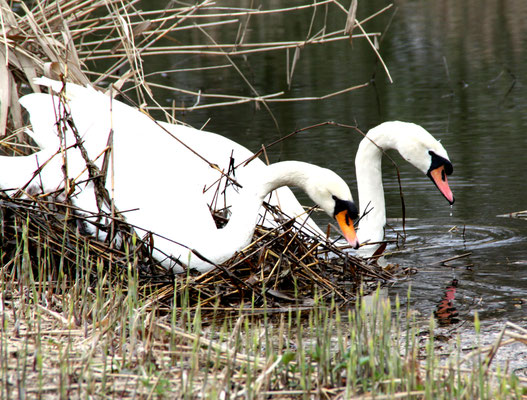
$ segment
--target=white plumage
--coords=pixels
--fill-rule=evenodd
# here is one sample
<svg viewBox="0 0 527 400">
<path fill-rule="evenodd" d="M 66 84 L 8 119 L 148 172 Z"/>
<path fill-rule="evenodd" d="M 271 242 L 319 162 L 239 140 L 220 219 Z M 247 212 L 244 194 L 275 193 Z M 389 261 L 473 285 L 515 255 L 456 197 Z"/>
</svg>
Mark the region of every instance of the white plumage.
<svg viewBox="0 0 527 400">
<path fill-rule="evenodd" d="M 119 210 L 124 212 L 128 222 L 141 228 L 138 232 L 151 231 L 161 236 L 155 238 L 155 246 L 161 251 L 154 254 L 165 266 L 180 270 L 166 254 L 193 268 L 206 271 L 211 265 L 192 255 L 186 247 L 179 246 L 175 241 L 196 250 L 215 263 L 221 263 L 250 242 L 255 225 L 257 213 L 265 196 L 274 189 L 286 185 L 300 185 L 331 217 L 335 216 L 335 200 L 332 196 L 351 204 L 352 198 L 348 187 L 341 178 L 331 171 L 304 163 L 286 162 L 267 166 L 258 159 L 236 171 L 236 179 L 244 186 L 239 195 L 232 185 L 227 192 L 228 205 L 232 207 L 232 216 L 225 229 L 217 229 L 208 207 L 214 191 L 203 193 L 203 189 L 220 178 L 221 174 L 179 142 L 143 113 L 92 89 L 68 83 L 63 94 L 67 102 L 60 102 L 59 97 L 45 94 L 31 94 L 21 98 L 21 103 L 29 112 L 33 130 L 30 134 L 42 150 L 27 157 L 0 157 L 0 169 L 11 173 L 0 173 L 0 186 L 5 189 L 17 189 L 25 185 L 38 167 L 47 164 L 27 188 L 32 192 L 50 192 L 64 187 L 63 154 L 66 158 L 67 174 L 77 182 L 73 199 L 76 206 L 89 212 L 98 213 L 93 184 L 88 178 L 85 161 L 76 145 L 77 140 L 68 122 L 55 124 L 67 116 L 71 117 L 90 159 L 101 169 L 111 133 L 112 157 L 106 181 L 106 187 Z M 182 126 L 160 123 L 181 141 L 211 162 L 227 169 L 231 154 L 239 162 L 248 158 L 253 154 L 234 142 L 215 134 Z M 304 211 L 288 188 L 280 192 L 280 205 L 294 216 Z M 62 83 L 41 78 L 36 83 L 51 86 L 56 93 L 62 92 Z M 58 125 L 65 128 L 62 146 L 56 131 Z M 353 232 L 350 242 L 353 246 L 357 245 Z M 67 113 L 62 111 L 65 103 Z M 62 154 L 60 148 L 68 150 Z"/>
<path fill-rule="evenodd" d="M 228 186 L 219 206 L 233 207 L 232 219 L 224 229 L 217 229 L 207 206 L 214 202 L 214 190 L 202 191 L 222 177 L 220 173 L 185 146 L 189 147 L 211 163 L 227 172 L 231 154 L 237 164 L 254 155 L 248 149 L 220 135 L 183 126 L 153 121 L 143 113 L 91 88 L 68 83 L 64 89 L 61 82 L 39 77 L 37 83 L 51 87 L 55 93 L 62 93 L 67 102 L 59 102 L 59 96 L 33 93 L 23 97 L 20 103 L 29 111 L 33 130 L 30 134 L 42 150 L 32 155 L 24 157 L 0 157 L 0 187 L 7 189 L 23 187 L 34 175 L 35 170 L 46 163 L 40 174 L 28 187 L 29 191 L 50 192 L 64 187 L 63 156 L 67 159 L 68 176 L 76 179 L 74 202 L 80 208 L 93 213 L 98 212 L 92 183 L 88 178 L 85 162 L 76 144 L 76 139 L 67 123 L 55 123 L 65 115 L 70 115 L 90 159 L 101 169 L 111 133 L 112 158 L 105 185 L 120 211 L 132 210 L 124 213 L 130 223 L 159 235 L 154 245 L 162 251 L 155 255 L 168 267 L 177 267 L 164 254 L 194 268 L 205 270 L 211 267 L 168 238 L 198 250 L 214 263 L 222 262 L 249 242 L 263 197 L 273 189 L 285 185 L 300 185 L 330 216 L 335 217 L 335 196 L 349 205 L 353 202 L 347 186 L 334 172 L 304 163 L 289 162 L 266 166 L 259 158 L 236 169 L 236 179 L 244 188 L 240 191 L 233 185 Z M 356 158 L 357 181 L 362 218 L 359 223 L 358 236 L 361 243 L 376 242 L 383 240 L 386 219 L 381 170 L 381 159 L 383 150 L 396 149 L 409 162 L 429 176 L 450 203 L 455 201 L 445 176 L 453 172 L 446 149 L 423 128 L 411 123 L 393 121 L 384 123 L 372 129 L 361 143 Z M 278 205 L 289 216 L 303 215 L 304 210 L 288 187 L 280 187 L 270 202 Z M 349 243 L 356 246 L 354 234 L 338 219 Z M 364 256 L 372 255 L 377 246 L 365 246 L 359 253 Z M 306 222 L 314 232 L 323 233 L 310 218 Z M 57 126 L 63 126 L 65 135 L 62 144 L 57 133 Z M 273 221 L 267 219 L 266 224 L 273 225 Z M 69 150 L 60 154 L 60 148 Z M 62 109 L 66 103 L 67 113 Z"/>
</svg>

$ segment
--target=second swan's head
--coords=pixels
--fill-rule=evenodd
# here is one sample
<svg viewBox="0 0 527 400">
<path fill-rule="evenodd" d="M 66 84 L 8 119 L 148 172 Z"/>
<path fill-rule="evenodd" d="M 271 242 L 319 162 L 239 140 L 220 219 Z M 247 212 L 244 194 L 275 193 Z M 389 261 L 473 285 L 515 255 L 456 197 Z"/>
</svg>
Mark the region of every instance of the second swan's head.
<svg viewBox="0 0 527 400">
<path fill-rule="evenodd" d="M 420 170 L 430 178 L 449 203 L 453 204 L 455 200 L 448 183 L 447 176 L 452 174 L 453 167 L 446 150 L 439 141 L 434 138 L 429 132 L 419 125 L 412 123 L 396 121 L 390 121 L 379 125 L 371 130 L 381 131 L 389 132 L 394 141 L 390 147 L 397 149 L 403 158 Z"/>
<path fill-rule="evenodd" d="M 334 172 L 328 169 L 317 167 L 310 175 L 307 187 L 305 189 L 310 198 L 320 206 L 328 215 L 336 220 L 343 235 L 349 244 L 354 248 L 358 248 L 359 244 L 354 227 L 354 222 L 358 217 L 358 210 L 353 200 L 349 187 L 343 179 Z"/>
</svg>

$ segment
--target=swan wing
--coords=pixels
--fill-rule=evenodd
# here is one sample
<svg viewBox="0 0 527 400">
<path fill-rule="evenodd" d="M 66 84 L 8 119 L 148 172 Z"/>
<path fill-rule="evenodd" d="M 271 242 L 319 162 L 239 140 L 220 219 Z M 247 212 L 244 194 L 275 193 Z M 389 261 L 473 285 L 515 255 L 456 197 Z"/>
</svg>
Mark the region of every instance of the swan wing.
<svg viewBox="0 0 527 400">
<path fill-rule="evenodd" d="M 254 158 L 247 165 L 245 161 L 253 158 L 254 153 L 238 143 L 223 136 L 210 132 L 187 127 L 183 125 L 178 125 L 166 123 L 160 123 L 162 127 L 166 129 L 190 147 L 195 150 L 209 162 L 218 166 L 221 171 L 228 172 L 231 158 L 236 166 L 233 177 L 242 187 L 249 183 L 259 174 L 266 164 L 258 158 Z M 281 187 L 273 192 L 269 199 L 269 203 L 274 206 L 279 206 L 283 213 L 291 217 L 297 217 L 300 223 L 305 223 L 314 233 L 324 236 L 324 234 L 313 220 L 307 216 L 303 207 L 289 187 Z M 239 188 L 235 185 L 231 184 L 224 186 L 225 178 L 220 187 L 222 191 L 220 196 L 216 193 L 215 186 L 204 193 L 207 204 L 211 205 L 216 210 L 232 206 L 239 194 Z M 216 182 L 223 177 L 221 173 L 203 162 L 202 167 L 194 171 L 199 181 L 212 183 Z M 260 212 L 263 225 L 270 227 L 277 227 L 277 222 L 262 208 Z M 191 152 L 184 152 L 184 157 L 192 157 Z"/>
</svg>

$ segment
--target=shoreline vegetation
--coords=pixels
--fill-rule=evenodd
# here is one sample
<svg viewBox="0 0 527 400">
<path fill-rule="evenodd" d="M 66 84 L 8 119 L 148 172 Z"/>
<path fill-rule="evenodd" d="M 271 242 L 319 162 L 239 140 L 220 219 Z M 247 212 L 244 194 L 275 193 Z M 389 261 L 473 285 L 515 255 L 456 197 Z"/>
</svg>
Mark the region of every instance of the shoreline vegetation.
<svg viewBox="0 0 527 400">
<path fill-rule="evenodd" d="M 399 299 L 388 300 L 381 288 L 412 272 L 398 266 L 385 267 L 350 256 L 329 241 L 319 242 L 275 208 L 267 210 L 286 222 L 277 230 L 257 229 L 252 245 L 215 271 L 200 275 L 189 273 L 175 277 L 151 261 L 148 238 L 140 240 L 125 223 L 114 220 L 124 242 L 121 248 L 80 235 L 72 205 L 52 197 L 29 196 L 10 198 L 1 193 L 0 280 L 0 399 L 49 398 L 168 398 L 227 398 L 488 399 L 527 398 L 527 380 L 517 376 L 508 365 L 494 362 L 497 352 L 510 345 L 527 345 L 527 330 L 508 322 L 490 348 L 478 345 L 480 327 L 477 315 L 474 324 L 476 347 L 465 353 L 458 338 L 447 355 L 433 318 L 425 329 L 409 308 L 401 307 Z M 111 83 L 115 91 L 148 112 L 161 114 L 172 123 L 179 113 L 205 108 L 251 103 L 263 108 L 275 119 L 268 105 L 273 102 L 317 101 L 364 87 L 366 82 L 314 97 L 292 98 L 281 92 L 261 94 L 239 68 L 238 58 L 271 51 L 285 52 L 288 61 L 285 73 L 289 84 L 306 48 L 336 41 L 367 41 L 389 77 L 377 49 L 382 34 L 366 32 L 368 23 L 390 6 L 358 21 L 355 0 L 348 9 L 336 0 L 322 0 L 288 8 L 262 9 L 221 7 L 221 2 L 201 1 L 189 6 L 174 2 L 166 10 L 141 10 L 141 2 L 59 0 L 55 2 L 35 2 L 31 9 L 25 2 L 1 0 L 0 63 L 0 124 L 2 153 L 12 155 L 29 154 L 35 150 L 24 132 L 28 121 L 17 100 L 24 94 L 41 91 L 32 79 L 42 75 L 107 89 Z M 204 68 L 238 74 L 250 95 L 197 91 L 159 84 L 155 76 L 199 73 Z M 270 43 L 248 40 L 252 22 L 259 18 L 296 18 L 300 12 L 308 12 L 312 20 L 306 37 Z M 164 55 L 199 55 L 207 61 L 200 69 L 146 72 L 144 66 L 149 58 Z M 225 25 L 239 26 L 236 41 L 223 43 L 216 34 Z M 154 99 L 153 90 L 167 90 L 179 99 L 166 108 Z M 192 43 L 181 40 L 180 35 L 192 38 Z M 328 21 L 340 21 L 338 26 L 328 25 Z"/>
</svg>

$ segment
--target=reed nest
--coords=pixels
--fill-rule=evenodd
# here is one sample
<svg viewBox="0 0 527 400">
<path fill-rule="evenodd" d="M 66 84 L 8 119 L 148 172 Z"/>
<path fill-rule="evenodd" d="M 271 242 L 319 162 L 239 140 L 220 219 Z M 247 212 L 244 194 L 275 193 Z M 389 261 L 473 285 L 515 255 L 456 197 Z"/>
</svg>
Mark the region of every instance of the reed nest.
<svg viewBox="0 0 527 400">
<path fill-rule="evenodd" d="M 202 274 L 189 270 L 187 274 L 174 274 L 158 264 L 151 256 L 156 234 L 139 239 L 134 233 L 134 228 L 121 220 L 112 227 L 100 227 L 115 230 L 115 235 L 121 238 L 120 243 L 99 240 L 84 233 L 85 217 L 72 206 L 58 200 L 11 198 L 1 194 L 0 209 L 2 219 L 0 243 L 0 259 L 5 273 L 14 279 L 28 271 L 21 271 L 15 266 L 22 265 L 31 269 L 33 274 L 49 281 L 44 283 L 51 289 L 58 280 L 72 285 L 83 276 L 93 280 L 100 279 L 100 270 L 104 269 L 106 278 L 125 284 L 130 273 L 138 277 L 138 292 L 156 302 L 157 306 L 169 310 L 184 294 L 188 305 L 238 311 L 241 304 L 248 303 L 253 308 L 312 307 L 316 296 L 344 305 L 352 303 L 360 293 L 368 293 L 394 279 L 391 271 L 380 267 L 374 262 L 369 263 L 348 253 L 331 242 L 316 237 L 293 219 L 289 219 L 276 208 L 267 205 L 267 211 L 284 222 L 274 229 L 257 226 L 252 244 L 215 269 Z"/>
</svg>

